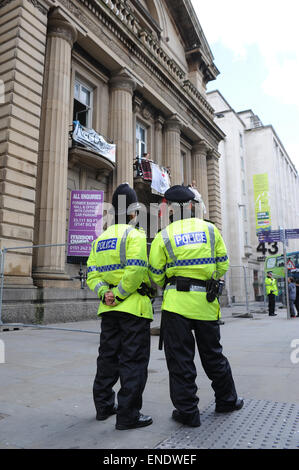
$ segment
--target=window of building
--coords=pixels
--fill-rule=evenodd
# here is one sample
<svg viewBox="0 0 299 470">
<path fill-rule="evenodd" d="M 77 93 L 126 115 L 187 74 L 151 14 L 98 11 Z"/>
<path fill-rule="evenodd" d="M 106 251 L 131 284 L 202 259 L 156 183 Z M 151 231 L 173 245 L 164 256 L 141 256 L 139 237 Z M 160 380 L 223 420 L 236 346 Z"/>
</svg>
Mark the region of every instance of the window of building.
<svg viewBox="0 0 299 470">
<path fill-rule="evenodd" d="M 242 191 L 243 195 L 246 195 L 246 193 L 245 180 L 242 180 Z"/>
<path fill-rule="evenodd" d="M 141 158 L 147 151 L 147 141 L 146 143 L 147 137 L 147 132 L 146 128 L 139 123 L 136 123 L 136 157 L 137 157 Z"/>
<path fill-rule="evenodd" d="M 248 232 L 245 232 L 244 235 L 245 241 L 245 245 L 248 245 Z"/>
<path fill-rule="evenodd" d="M 92 93 L 93 95 L 92 89 L 78 79 L 76 79 L 74 89 L 74 102 L 73 121 L 79 121 L 82 126 L 90 128 L 92 127 Z"/>
</svg>

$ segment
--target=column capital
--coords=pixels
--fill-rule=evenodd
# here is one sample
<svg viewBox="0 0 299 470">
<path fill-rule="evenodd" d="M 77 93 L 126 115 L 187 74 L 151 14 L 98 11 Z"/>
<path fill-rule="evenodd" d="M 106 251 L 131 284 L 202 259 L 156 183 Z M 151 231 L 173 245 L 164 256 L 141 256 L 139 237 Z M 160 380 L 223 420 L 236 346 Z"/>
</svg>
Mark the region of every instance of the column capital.
<svg viewBox="0 0 299 470">
<path fill-rule="evenodd" d="M 199 140 L 192 144 L 192 152 L 195 153 L 203 154 L 203 155 L 207 156 L 208 150 L 209 152 L 210 147 L 206 141 L 202 140 Z"/>
<path fill-rule="evenodd" d="M 58 37 L 67 41 L 72 48 L 74 43 L 77 39 L 77 32 L 76 28 L 63 17 L 59 10 L 59 8 L 55 8 L 49 15 L 48 26 L 48 35 L 51 37 Z"/>
<path fill-rule="evenodd" d="M 164 123 L 166 130 L 180 132 L 182 125 L 182 123 L 180 119 L 177 114 L 173 114 L 173 115 L 166 119 L 165 124 Z"/>
<path fill-rule="evenodd" d="M 122 90 L 130 92 L 133 96 L 133 92 L 136 88 L 137 83 L 133 76 L 126 68 L 123 68 L 120 70 L 115 74 L 113 76 L 110 81 L 110 85 L 111 89 L 118 90 Z"/>
<path fill-rule="evenodd" d="M 212 159 L 219 160 L 221 156 L 221 154 L 214 148 L 209 148 L 208 152 L 207 153 L 207 159 Z"/>
</svg>

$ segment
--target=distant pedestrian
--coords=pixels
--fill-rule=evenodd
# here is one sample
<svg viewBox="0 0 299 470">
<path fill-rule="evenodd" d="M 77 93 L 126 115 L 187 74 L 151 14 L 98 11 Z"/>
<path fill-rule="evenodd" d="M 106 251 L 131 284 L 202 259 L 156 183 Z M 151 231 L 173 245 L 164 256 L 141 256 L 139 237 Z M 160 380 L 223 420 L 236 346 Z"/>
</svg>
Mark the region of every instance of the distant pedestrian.
<svg viewBox="0 0 299 470">
<path fill-rule="evenodd" d="M 294 304 L 295 304 L 296 296 L 296 284 L 294 283 L 294 279 L 291 277 L 289 277 L 288 280 L 289 302 L 290 306 L 290 314 L 292 318 L 295 318 L 296 316 Z"/>
<path fill-rule="evenodd" d="M 268 296 L 268 300 L 269 316 L 276 316 L 275 311 L 275 298 L 278 294 L 277 281 L 273 278 L 273 274 L 270 270 L 267 274 L 266 281 L 265 279 L 266 295 Z"/>
</svg>

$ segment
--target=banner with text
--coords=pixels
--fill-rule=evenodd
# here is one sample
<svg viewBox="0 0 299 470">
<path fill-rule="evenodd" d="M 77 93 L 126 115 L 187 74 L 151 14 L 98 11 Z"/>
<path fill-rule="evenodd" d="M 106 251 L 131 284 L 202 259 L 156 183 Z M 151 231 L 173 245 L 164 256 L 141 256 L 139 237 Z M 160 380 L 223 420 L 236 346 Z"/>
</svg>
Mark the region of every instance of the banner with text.
<svg viewBox="0 0 299 470">
<path fill-rule="evenodd" d="M 87 128 L 81 125 L 79 121 L 74 121 L 74 130 L 72 136 L 73 140 L 81 144 L 88 149 L 96 152 L 112 161 L 114 164 L 116 160 L 116 145 L 106 142 L 102 136 L 92 129 Z"/>
<path fill-rule="evenodd" d="M 92 241 L 96 239 L 101 233 L 103 229 L 102 224 L 103 211 L 104 193 L 103 191 L 85 190 L 73 190 L 71 193 L 71 199 L 69 216 L 68 247 L 67 256 L 79 256 L 84 257 L 89 256 Z"/>
<path fill-rule="evenodd" d="M 269 197 L 269 190 L 268 173 L 260 174 L 253 175 L 254 199 L 255 207 L 256 229 L 257 234 L 262 230 L 271 230 L 271 219 Z"/>
</svg>

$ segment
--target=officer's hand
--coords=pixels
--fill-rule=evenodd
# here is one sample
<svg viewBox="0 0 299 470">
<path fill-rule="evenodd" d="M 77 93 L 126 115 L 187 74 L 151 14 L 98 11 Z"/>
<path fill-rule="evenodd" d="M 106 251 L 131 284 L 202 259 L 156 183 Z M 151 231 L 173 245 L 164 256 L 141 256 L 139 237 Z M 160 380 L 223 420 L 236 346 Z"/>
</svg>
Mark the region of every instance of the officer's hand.
<svg viewBox="0 0 299 470">
<path fill-rule="evenodd" d="M 105 304 L 108 306 L 114 306 L 116 305 L 114 295 L 112 291 L 109 291 L 105 293 Z"/>
</svg>

